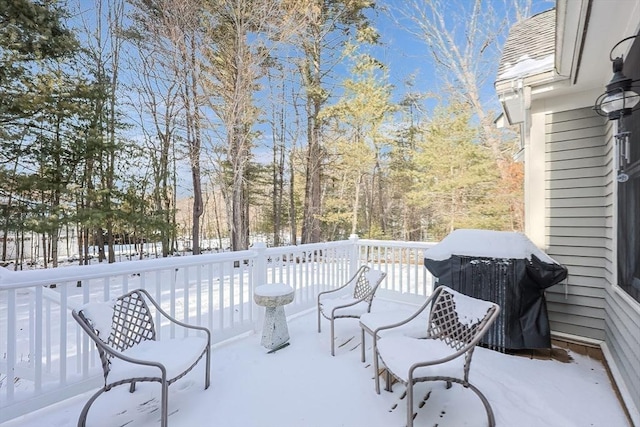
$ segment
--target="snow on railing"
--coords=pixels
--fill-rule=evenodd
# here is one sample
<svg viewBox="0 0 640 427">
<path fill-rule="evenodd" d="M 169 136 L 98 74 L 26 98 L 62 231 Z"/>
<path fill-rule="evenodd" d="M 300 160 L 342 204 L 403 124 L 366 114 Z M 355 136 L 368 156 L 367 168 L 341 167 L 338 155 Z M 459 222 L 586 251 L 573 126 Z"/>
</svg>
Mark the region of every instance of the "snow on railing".
<svg viewBox="0 0 640 427">
<path fill-rule="evenodd" d="M 423 266 L 423 251 L 434 244 L 364 240 L 353 236 L 347 241 L 343 241 L 271 248 L 257 243 L 251 250 L 83 266 L 72 266 L 53 269 L 12 272 L 0 268 L 0 423 L 12 418 L 97 387 L 101 378 L 100 362 L 94 347 L 70 315 L 71 310 L 89 302 L 106 301 L 136 288 L 146 288 L 168 313 L 182 321 L 209 327 L 214 344 L 259 328 L 263 308 L 253 304 L 253 288 L 262 284 L 285 283 L 293 287 L 296 293 L 294 302 L 286 307 L 287 316 L 315 307 L 317 292 L 341 286 L 363 262 L 388 274 L 381 288 L 401 294 L 430 295 L 432 288 L 431 277 Z M 159 316 L 156 320 L 159 338 L 176 334 L 172 326 L 159 323 Z"/>
</svg>

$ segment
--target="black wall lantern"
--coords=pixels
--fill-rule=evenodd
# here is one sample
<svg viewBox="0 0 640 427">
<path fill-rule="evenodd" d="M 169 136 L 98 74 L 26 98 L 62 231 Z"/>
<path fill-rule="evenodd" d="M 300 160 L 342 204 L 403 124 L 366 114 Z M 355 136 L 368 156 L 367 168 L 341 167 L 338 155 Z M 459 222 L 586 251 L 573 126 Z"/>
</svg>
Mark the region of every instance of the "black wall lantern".
<svg viewBox="0 0 640 427">
<path fill-rule="evenodd" d="M 623 56 L 612 58 L 613 51 L 622 43 L 629 40 L 634 39 L 639 36 L 630 36 L 620 41 L 611 49 L 610 58 L 613 64 L 613 69 L 614 75 L 612 79 L 606 87 L 606 92 L 599 96 L 595 103 L 594 109 L 599 115 L 607 117 L 611 120 L 616 120 L 626 115 L 630 115 L 639 105 L 640 97 L 632 88 L 635 82 L 625 76 L 622 71 L 623 67 Z"/>
<path fill-rule="evenodd" d="M 612 62 L 614 75 L 610 82 L 606 86 L 606 92 L 599 96 L 595 102 L 594 109 L 599 115 L 606 117 L 610 120 L 618 120 L 618 131 L 614 136 L 616 141 L 618 156 L 618 173 L 617 180 L 620 182 L 626 182 L 630 177 L 625 173 L 624 168 L 629 163 L 629 139 L 630 133 L 624 129 L 623 117 L 631 115 L 640 105 L 640 95 L 632 89 L 637 82 L 625 76 L 622 71 L 624 63 L 623 56 L 619 56 L 614 59 L 612 56 L 614 51 L 619 45 L 628 40 L 635 39 L 638 35 L 628 37 L 618 42 L 611 50 L 609 55 Z"/>
</svg>

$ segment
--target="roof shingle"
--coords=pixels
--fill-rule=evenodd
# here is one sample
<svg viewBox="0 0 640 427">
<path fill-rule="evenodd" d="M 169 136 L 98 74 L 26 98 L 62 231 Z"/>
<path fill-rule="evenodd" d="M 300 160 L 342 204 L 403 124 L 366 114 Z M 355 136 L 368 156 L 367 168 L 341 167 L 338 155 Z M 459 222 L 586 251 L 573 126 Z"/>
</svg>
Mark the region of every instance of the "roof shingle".
<svg viewBox="0 0 640 427">
<path fill-rule="evenodd" d="M 555 49 L 555 42 L 556 12 L 554 8 L 547 11 L 542 12 L 516 24 L 512 27 L 505 43 L 499 65 L 496 81 L 511 80 L 517 76 L 522 77 L 554 69 L 553 57 Z"/>
</svg>

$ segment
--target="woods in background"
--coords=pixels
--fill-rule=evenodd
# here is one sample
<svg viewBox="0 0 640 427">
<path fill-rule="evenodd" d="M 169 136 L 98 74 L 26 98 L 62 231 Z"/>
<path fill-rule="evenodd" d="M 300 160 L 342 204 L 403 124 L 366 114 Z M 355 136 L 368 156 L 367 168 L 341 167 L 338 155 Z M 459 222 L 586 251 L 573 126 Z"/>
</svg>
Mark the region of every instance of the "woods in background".
<svg viewBox="0 0 640 427">
<path fill-rule="evenodd" d="M 77 251 L 81 263 L 88 263 L 90 246 L 98 247 L 100 261 L 115 262 L 114 247 L 125 240 L 159 242 L 162 257 L 175 252 L 178 240 L 187 236 L 194 254 L 214 242 L 219 248 L 247 249 L 254 235 L 268 236 L 272 245 L 343 239 L 354 233 L 366 238 L 409 240 L 439 240 L 456 227 L 522 230 L 522 169 L 513 161 L 515 134 L 494 127 L 498 104 L 481 96 L 499 61 L 499 42 L 514 20 L 527 17 L 532 1 L 506 2 L 496 11 L 494 2 L 473 2 L 336 0 L 97 0 L 93 2 L 10 0 L 0 3 L 0 233 L 2 262 L 14 257 L 18 265 L 25 259 L 24 236 L 38 236 L 45 266 L 57 266 L 60 236 L 78 235 Z M 435 94 L 409 80 L 400 87 L 390 83 L 391 66 L 379 54 L 383 45 L 375 25 L 382 15 L 423 45 L 425 63 L 433 64 L 440 88 Z M 17 242 L 12 256 L 6 247 L 9 241 Z"/>
</svg>

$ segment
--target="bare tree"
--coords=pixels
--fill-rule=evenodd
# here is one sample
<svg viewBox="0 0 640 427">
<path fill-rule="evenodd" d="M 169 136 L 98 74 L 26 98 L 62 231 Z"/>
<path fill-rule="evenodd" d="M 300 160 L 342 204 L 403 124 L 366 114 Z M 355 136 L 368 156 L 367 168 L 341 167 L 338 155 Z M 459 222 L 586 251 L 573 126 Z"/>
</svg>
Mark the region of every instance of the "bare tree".
<svg viewBox="0 0 640 427">
<path fill-rule="evenodd" d="M 227 199 L 232 250 L 247 249 L 249 242 L 249 204 L 248 191 L 250 163 L 256 134 L 254 128 L 260 114 L 253 97 L 259 88 L 258 79 L 262 77 L 270 56 L 279 43 L 291 36 L 299 24 L 294 19 L 298 10 L 303 6 L 301 2 L 284 2 L 276 0 L 218 0 L 207 3 L 212 21 L 209 29 L 206 56 L 209 61 L 207 71 L 214 79 L 206 82 L 207 92 L 212 94 L 210 106 L 223 125 L 226 157 L 226 169 L 222 173 L 230 188 Z"/>
<path fill-rule="evenodd" d="M 136 9 L 134 15 L 139 36 L 143 38 L 149 36 L 162 40 L 164 47 L 163 65 L 172 69 L 171 77 L 179 84 L 175 87 L 181 102 L 181 136 L 185 143 L 190 166 L 193 191 L 192 222 L 191 234 L 194 254 L 200 254 L 200 220 L 204 209 L 202 189 L 201 157 L 203 133 L 203 115 L 202 111 L 204 99 L 202 95 L 202 52 L 204 31 L 203 26 L 204 6 L 202 0 L 136 0 L 132 2 Z"/>
<path fill-rule="evenodd" d="M 494 126 L 495 115 L 490 100 L 483 99 L 482 90 L 490 79 L 495 76 L 499 55 L 498 41 L 516 20 L 524 19 L 531 9 L 531 0 L 505 1 L 498 10 L 495 3 L 481 0 L 466 1 L 418 0 L 390 3 L 387 9 L 396 22 L 425 44 L 436 64 L 439 76 L 452 101 L 462 102 L 469 105 L 482 130 L 481 140 L 492 152 L 503 180 L 508 181 L 511 177 L 512 167 L 511 146 L 506 144 L 503 133 Z M 512 203 L 520 203 L 514 199 Z"/>
<path fill-rule="evenodd" d="M 321 237 L 322 191 L 322 171 L 325 158 L 322 139 L 324 124 L 321 113 L 331 94 L 329 83 L 334 68 L 342 59 L 342 46 L 349 32 L 359 31 L 362 37 L 366 39 L 368 34 L 376 38 L 369 30 L 368 22 L 363 12 L 367 8 L 372 7 L 373 3 L 369 1 L 323 0 L 307 1 L 308 6 L 298 20 L 305 23 L 303 29 L 296 39 L 296 44 L 303 54 L 298 64 L 305 98 L 307 141 L 305 164 L 305 190 L 302 226 L 302 243 L 319 242 Z"/>
<path fill-rule="evenodd" d="M 130 107 L 138 112 L 139 120 L 138 125 L 144 136 L 145 151 L 151 164 L 153 187 L 151 191 L 154 205 L 154 209 L 152 217 L 155 228 L 159 231 L 163 257 L 168 256 L 172 249 L 171 243 L 175 236 L 175 206 L 173 196 L 176 190 L 176 184 L 171 167 L 173 162 L 174 146 L 177 142 L 178 122 L 182 112 L 179 79 L 175 67 L 169 66 L 163 60 L 166 54 L 165 43 L 157 32 L 148 32 L 145 38 L 131 38 L 136 47 L 136 54 L 129 58 L 129 67 L 137 72 L 132 73 L 135 84 L 129 86 Z"/>
</svg>

